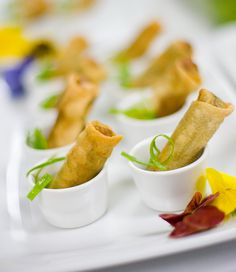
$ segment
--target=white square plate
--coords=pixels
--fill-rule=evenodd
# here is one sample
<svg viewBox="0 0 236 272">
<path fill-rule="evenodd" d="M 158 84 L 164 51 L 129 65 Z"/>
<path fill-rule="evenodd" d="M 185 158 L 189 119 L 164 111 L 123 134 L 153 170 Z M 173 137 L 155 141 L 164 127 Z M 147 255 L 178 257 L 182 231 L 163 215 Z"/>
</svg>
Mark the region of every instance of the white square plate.
<svg viewBox="0 0 236 272">
<path fill-rule="evenodd" d="M 207 246 L 236 238 L 236 220 L 231 220 L 212 230 L 180 239 L 170 239 L 168 235 L 171 229 L 169 225 L 158 217 L 158 213 L 147 208 L 141 201 L 130 175 L 125 160 L 118 154 L 122 150 L 127 150 L 125 142 L 115 151 L 109 162 L 109 208 L 105 216 L 93 224 L 79 229 L 65 230 L 53 227 L 46 223 L 39 211 L 36 200 L 31 203 L 26 199 L 27 187 L 25 171 L 29 164 L 29 158 L 24 158 L 23 146 L 24 138 L 24 127 L 20 125 L 15 131 L 11 148 L 6 187 L 6 207 L 9 217 L 8 224 L 0 229 L 0 259 L 1 267 L 5 267 L 4 271 L 32 271 L 78 271 L 105 267 L 177 253 L 192 249 Z M 236 176 L 235 162 L 236 158 L 236 147 L 235 143 L 236 135 L 235 125 L 236 119 L 235 111 L 224 123 L 209 144 L 210 151 L 209 166 L 216 168 Z M 228 84 L 215 68 L 211 67 L 208 62 L 199 60 L 198 65 L 204 68 L 202 72 L 204 79 L 203 86 L 213 91 L 225 100 L 230 101 L 236 105 L 236 95 Z M 99 115 L 95 108 L 94 116 L 102 121 L 112 123 L 112 119 Z"/>
</svg>

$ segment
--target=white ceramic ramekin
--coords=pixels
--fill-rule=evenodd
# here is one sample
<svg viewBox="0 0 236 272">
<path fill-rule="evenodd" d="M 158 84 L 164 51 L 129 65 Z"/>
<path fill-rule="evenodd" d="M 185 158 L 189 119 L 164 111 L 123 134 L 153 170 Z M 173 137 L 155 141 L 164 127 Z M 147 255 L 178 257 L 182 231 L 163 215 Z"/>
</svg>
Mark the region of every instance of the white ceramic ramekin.
<svg viewBox="0 0 236 272">
<path fill-rule="evenodd" d="M 178 211 L 184 209 L 192 197 L 196 188 L 196 181 L 203 173 L 206 167 L 208 151 L 206 147 L 200 157 L 194 162 L 184 167 L 178 169 L 167 171 L 150 171 L 146 170 L 135 163 L 129 162 L 131 173 L 143 201 L 147 206 L 155 210 L 163 212 L 169 212 Z M 131 151 L 130 154 L 134 156 L 141 161 L 148 162 L 149 158 L 149 147 L 153 137 L 140 141 Z M 158 148 L 162 149 L 166 140 L 162 139 L 156 143 Z"/>
<path fill-rule="evenodd" d="M 84 184 L 64 189 L 43 189 L 38 196 L 40 209 L 46 220 L 52 225 L 62 228 L 78 228 L 89 224 L 100 218 L 107 211 L 108 194 L 107 170 L 105 166 L 100 173 L 92 179 Z M 54 174 L 59 170 L 61 163 L 58 163 L 47 167 L 43 172 Z M 33 174 L 30 174 L 28 178 L 31 190 L 34 187 L 34 181 Z M 37 164 L 43 163 L 42 161 Z"/>
<path fill-rule="evenodd" d="M 24 157 L 27 164 L 31 166 L 41 160 L 47 157 L 48 158 L 53 157 L 51 156 L 56 156 L 61 153 L 66 153 L 70 150 L 73 145 L 73 143 L 68 145 L 56 148 L 42 149 L 37 149 L 33 148 L 28 145 L 27 144 L 25 139 L 24 150 Z M 44 135 L 47 135 L 49 131 L 50 126 L 45 126 L 43 127 L 39 125 L 37 127 L 41 128 Z M 29 130 L 30 132 L 33 130 Z"/>
<path fill-rule="evenodd" d="M 161 134 L 164 131 L 173 131 L 179 121 L 187 109 L 192 98 L 188 98 L 184 106 L 178 111 L 168 116 L 150 120 L 141 120 L 129 117 L 122 114 L 117 114 L 116 116 L 120 130 L 121 130 L 125 140 L 127 141 L 128 145 L 131 144 L 133 145 L 144 139 L 145 139 L 153 135 Z M 148 90 L 144 92 L 136 92 L 124 98 L 121 102 L 117 104 L 117 108 L 123 110 L 129 108 L 142 101 L 150 98 L 151 94 Z"/>
</svg>

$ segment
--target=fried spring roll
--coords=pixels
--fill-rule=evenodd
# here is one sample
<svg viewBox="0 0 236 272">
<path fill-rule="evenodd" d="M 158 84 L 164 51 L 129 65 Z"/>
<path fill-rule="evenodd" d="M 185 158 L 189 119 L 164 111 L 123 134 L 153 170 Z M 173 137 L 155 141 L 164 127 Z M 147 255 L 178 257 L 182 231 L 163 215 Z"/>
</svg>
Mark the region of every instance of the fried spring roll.
<svg viewBox="0 0 236 272">
<path fill-rule="evenodd" d="M 188 110 L 178 125 L 171 137 L 175 143 L 175 147 L 172 160 L 167 163 L 167 169 L 170 170 L 180 168 L 189 164 L 195 161 L 201 154 L 208 142 L 217 130 L 226 117 L 232 113 L 234 108 L 231 103 L 226 103 L 217 97 L 212 93 L 205 89 L 201 89 L 197 100 L 193 102 Z M 170 145 L 168 142 L 161 153 L 159 157 L 158 157 L 160 161 L 164 161 L 168 156 L 170 149 Z"/>
<path fill-rule="evenodd" d="M 178 60 L 165 76 L 156 82 L 153 88 L 153 99 L 154 107 L 156 111 L 156 116 L 161 117 L 169 115 L 179 110 L 183 106 L 186 101 L 186 99 L 190 93 L 197 89 L 201 82 L 201 77 L 199 73 L 198 68 L 190 59 L 183 59 L 179 61 Z"/>
<path fill-rule="evenodd" d="M 118 54 L 115 59 L 119 62 L 127 61 L 135 59 L 140 57 L 145 54 L 148 49 L 153 41 L 156 37 L 161 31 L 161 25 L 157 22 L 151 22 L 146 26 L 127 49 L 125 49 Z"/>
<path fill-rule="evenodd" d="M 24 18 L 33 19 L 38 17 L 44 14 L 49 11 L 50 7 L 49 3 L 45 0 L 33 0 L 35 1 L 29 0 L 18 0 L 16 3 L 16 7 L 19 7 L 19 15 Z"/>
<path fill-rule="evenodd" d="M 152 62 L 146 70 L 131 83 L 132 86 L 137 87 L 144 87 L 149 86 L 155 83 L 155 81 L 162 77 L 175 62 L 180 59 L 185 58 L 191 58 L 192 56 L 192 48 L 190 44 L 184 41 L 177 41 L 173 43 L 162 53 L 163 54 L 157 56 Z"/>
<path fill-rule="evenodd" d="M 105 125 L 98 121 L 93 121 L 88 123 L 86 127 L 82 133 L 78 137 L 74 146 L 68 154 L 65 162 L 57 174 L 50 187 L 55 189 L 60 188 L 65 188 L 75 186 L 84 183 L 88 181 L 97 175 L 103 168 L 105 163 L 110 156 L 112 152 L 114 147 L 119 143 L 122 138 L 122 136 L 115 134 L 109 126 Z"/>
<path fill-rule="evenodd" d="M 89 9 L 95 5 L 97 1 L 95 0 L 77 0 L 75 3 L 76 9 L 81 10 L 79 11 L 84 11 Z"/>
<path fill-rule="evenodd" d="M 100 82 L 106 78 L 106 72 L 103 66 L 97 62 L 93 59 L 89 57 L 84 54 L 85 49 L 88 47 L 88 43 L 83 37 L 79 36 L 72 39 L 67 47 L 59 53 L 56 61 L 55 68 L 55 75 L 66 75 L 72 72 L 78 73 L 90 80 L 96 83 Z"/>
<path fill-rule="evenodd" d="M 92 105 L 98 94 L 98 89 L 97 85 L 77 75 L 73 74 L 68 78 L 68 85 L 59 102 L 57 106 L 58 110 L 58 116 L 54 125 L 49 135 L 48 140 L 48 144 L 49 148 L 60 147 L 72 143 L 76 139 L 77 135 L 81 132 L 84 127 L 87 116 L 90 110 Z"/>
</svg>

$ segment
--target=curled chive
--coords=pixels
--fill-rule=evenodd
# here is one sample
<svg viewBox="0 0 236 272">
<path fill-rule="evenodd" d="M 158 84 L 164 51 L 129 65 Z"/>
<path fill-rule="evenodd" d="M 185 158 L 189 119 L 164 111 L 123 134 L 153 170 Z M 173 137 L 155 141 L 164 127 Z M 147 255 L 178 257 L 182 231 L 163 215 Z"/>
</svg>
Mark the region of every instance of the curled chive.
<svg viewBox="0 0 236 272">
<path fill-rule="evenodd" d="M 127 89 L 130 87 L 131 76 L 129 64 L 128 62 L 123 62 L 118 65 L 118 79 L 120 83 L 121 86 Z"/>
<path fill-rule="evenodd" d="M 35 128 L 33 132 L 28 132 L 26 139 L 26 141 L 27 145 L 35 149 L 47 149 L 48 146 L 46 137 L 44 136 L 42 132 L 39 128 Z"/>
<path fill-rule="evenodd" d="M 114 114 L 122 114 L 131 118 L 142 120 L 151 120 L 157 118 L 156 113 L 151 104 L 151 101 L 146 99 L 143 101 L 138 103 L 131 107 L 126 109 L 122 109 L 112 108 L 109 110 L 109 113 Z"/>
<path fill-rule="evenodd" d="M 173 158 L 174 148 L 174 141 L 168 136 L 164 134 L 160 134 L 160 135 L 155 136 L 152 140 L 150 144 L 149 153 L 150 151 L 150 158 L 148 163 L 144 162 L 143 162 L 139 160 L 133 156 L 125 152 L 121 152 L 121 155 L 130 161 L 141 165 L 146 167 L 147 168 L 152 168 L 164 171 L 164 170 L 168 169 L 166 168 L 166 164 Z M 161 152 L 156 145 L 156 141 L 159 137 L 163 137 L 168 140 L 168 144 L 169 143 L 171 147 L 170 152 L 167 158 L 164 162 L 160 162 L 158 158 Z"/>
<path fill-rule="evenodd" d="M 53 176 L 49 174 L 45 173 L 42 177 L 38 179 L 37 183 L 35 183 L 35 184 L 31 191 L 27 194 L 27 198 L 32 201 L 33 201 L 36 196 L 45 188 L 46 188 L 53 179 Z"/>
<path fill-rule="evenodd" d="M 151 165 L 148 163 L 147 163 L 140 161 L 133 156 L 123 151 L 122 150 L 121 155 L 127 159 L 132 162 L 134 162 L 141 165 L 148 167 Z"/>
<path fill-rule="evenodd" d="M 46 110 L 50 109 L 55 108 L 58 102 L 59 98 L 60 95 L 56 94 L 54 95 L 52 95 L 43 100 L 40 104 L 40 106 L 41 108 Z"/>
<path fill-rule="evenodd" d="M 53 66 L 50 64 L 48 64 L 43 67 L 42 68 L 40 72 L 38 73 L 37 78 L 40 81 L 45 81 L 50 79 L 54 76 L 55 72 Z"/>
<path fill-rule="evenodd" d="M 66 159 L 66 157 L 59 157 L 57 158 L 51 158 L 45 162 L 36 166 L 32 168 L 27 172 L 26 176 L 29 176 L 29 174 L 36 170 L 44 168 L 49 165 L 62 161 Z"/>
</svg>

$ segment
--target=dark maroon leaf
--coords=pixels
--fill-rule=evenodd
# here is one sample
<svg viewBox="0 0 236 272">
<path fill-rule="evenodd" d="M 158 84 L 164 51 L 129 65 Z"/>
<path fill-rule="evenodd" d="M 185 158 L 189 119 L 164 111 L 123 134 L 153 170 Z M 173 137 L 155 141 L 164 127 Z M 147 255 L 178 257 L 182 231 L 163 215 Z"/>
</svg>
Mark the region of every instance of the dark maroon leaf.
<svg viewBox="0 0 236 272">
<path fill-rule="evenodd" d="M 178 222 L 182 221 L 185 216 L 185 214 L 183 213 L 179 214 L 162 214 L 158 215 L 164 220 L 167 221 L 170 225 L 175 226 Z"/>
<path fill-rule="evenodd" d="M 224 220 L 225 214 L 214 206 L 209 206 L 212 202 L 214 200 L 219 196 L 219 192 L 208 196 L 202 200 L 202 195 L 200 192 L 196 192 L 184 211 L 179 214 L 161 214 L 159 215 L 162 219 L 166 221 L 174 227 L 174 230 L 171 232 L 170 237 L 177 238 L 182 237 L 212 228 L 216 226 Z"/>
<path fill-rule="evenodd" d="M 207 206 L 211 203 L 218 197 L 220 193 L 218 192 L 214 194 L 212 194 L 206 197 L 202 200 L 200 206 L 198 207 L 203 207 Z"/>
<path fill-rule="evenodd" d="M 199 230 L 204 230 L 215 227 L 217 225 L 223 221 L 225 216 L 224 213 L 217 208 L 213 206 L 206 206 L 200 208 L 191 215 L 187 216 L 183 219 L 183 222 L 188 225 Z"/>
<path fill-rule="evenodd" d="M 191 200 L 188 204 L 185 210 L 184 211 L 185 215 L 186 214 L 192 213 L 196 208 L 198 208 L 201 202 L 202 198 L 202 194 L 200 192 L 196 192 Z"/>
<path fill-rule="evenodd" d="M 196 232 L 196 229 L 188 225 L 182 221 L 177 223 L 174 230 L 170 233 L 170 237 L 174 238 L 178 238 L 190 235 Z"/>
</svg>

